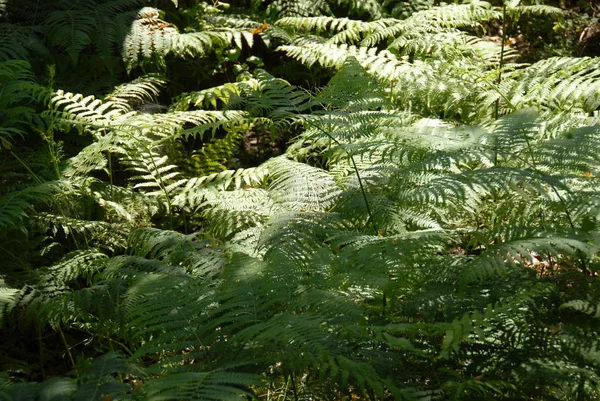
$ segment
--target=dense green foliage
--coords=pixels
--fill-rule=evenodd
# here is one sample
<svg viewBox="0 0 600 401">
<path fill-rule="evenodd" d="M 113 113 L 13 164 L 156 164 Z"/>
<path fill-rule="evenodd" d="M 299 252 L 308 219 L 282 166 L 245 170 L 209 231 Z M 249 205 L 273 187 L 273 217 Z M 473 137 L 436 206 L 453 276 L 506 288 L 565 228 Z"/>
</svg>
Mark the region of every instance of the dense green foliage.
<svg viewBox="0 0 600 401">
<path fill-rule="evenodd" d="M 453 400 L 592 400 L 600 398 L 600 141 L 600 58 L 581 56 L 576 37 L 597 22 L 592 4 L 569 11 L 536 2 L 466 2 L 366 0 L 235 1 L 223 2 L 119 0 L 69 1 L 0 0 L 0 399 L 5 400 Z M 545 45 L 534 41 L 547 34 Z"/>
</svg>

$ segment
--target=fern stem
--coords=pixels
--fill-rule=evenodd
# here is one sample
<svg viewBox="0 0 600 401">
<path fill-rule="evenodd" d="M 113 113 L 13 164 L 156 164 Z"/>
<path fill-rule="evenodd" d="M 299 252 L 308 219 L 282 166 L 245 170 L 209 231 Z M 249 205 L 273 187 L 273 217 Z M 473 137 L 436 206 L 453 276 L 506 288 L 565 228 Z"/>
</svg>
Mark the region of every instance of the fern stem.
<svg viewBox="0 0 600 401">
<path fill-rule="evenodd" d="M 109 182 L 109 192 L 111 200 L 113 199 L 113 184 L 114 186 L 113 180 L 113 176 L 112 159 L 110 150 L 107 151 L 108 166 L 109 172 L 108 170 Z"/>
<path fill-rule="evenodd" d="M 58 331 L 60 335 L 62 341 L 64 345 L 68 356 L 71 363 L 72 368 L 75 368 L 75 362 L 64 334 L 60 325 L 58 325 Z"/>
<path fill-rule="evenodd" d="M 513 111 L 517 109 L 517 108 L 510 100 L 500 89 L 498 85 L 499 84 L 494 84 L 489 82 L 485 79 L 482 79 L 481 82 L 487 85 L 491 89 L 498 93 L 499 96 L 503 99 L 507 106 L 513 110 Z M 498 117 L 498 106 L 499 98 L 496 102 L 495 118 L 497 119 Z"/>
<path fill-rule="evenodd" d="M 40 366 L 42 377 L 45 381 L 46 377 L 44 365 L 44 359 L 43 346 L 41 332 L 41 326 L 38 325 L 37 330 L 39 357 Z"/>
<path fill-rule="evenodd" d="M 377 225 L 373 217 L 370 206 L 363 183 L 353 156 L 347 150 L 343 148 L 342 144 L 329 133 L 319 126 L 315 124 L 308 120 L 306 120 L 309 124 L 311 126 L 315 128 L 327 136 L 331 140 L 339 146 L 349 157 L 358 180 L 359 185 L 369 218 L 367 223 L 370 222 L 373 227 L 376 236 L 379 232 Z"/>
<path fill-rule="evenodd" d="M 23 262 L 22 258 L 20 258 L 18 257 L 6 248 L 2 246 L 0 246 L 0 250 L 1 250 L 11 257 L 15 260 L 15 262 L 19 264 L 23 270 L 27 270 L 27 264 Z"/>
<path fill-rule="evenodd" d="M 502 29 L 502 40 L 501 47 L 500 60 L 498 70 L 498 76 L 497 85 L 499 86 L 501 82 L 502 78 L 502 69 L 504 65 L 505 42 L 506 38 L 506 5 L 504 2 L 503 6 Z M 500 99 L 497 99 L 495 106 L 495 118 L 498 119 L 499 109 L 499 103 Z"/>
<path fill-rule="evenodd" d="M 348 153 L 350 159 L 353 165 L 359 184 L 361 191 L 365 204 L 369 218 L 374 230 L 376 236 L 379 232 L 377 225 L 373 217 L 371 210 L 370 205 L 367 198 L 365 189 L 364 188 L 363 183 L 353 156 Z"/>
<path fill-rule="evenodd" d="M 43 182 L 30 168 L 25 162 L 21 159 L 11 150 L 10 151 L 11 155 L 17 159 L 23 166 L 34 178 L 38 183 L 42 184 Z"/>
<path fill-rule="evenodd" d="M 290 376 L 292 387 L 293 392 L 294 396 L 294 401 L 298 401 L 298 394 L 297 387 L 295 382 L 295 378 L 292 372 L 290 372 Z"/>
<path fill-rule="evenodd" d="M 23 165 L 23 166 L 33 177 L 39 184 L 43 184 L 43 181 L 32 171 L 28 165 L 11 150 L 10 149 L 10 154 L 15 157 L 19 163 Z M 80 249 L 79 245 L 76 239 L 74 234 L 69 230 L 72 237 L 74 241 L 74 243 L 77 249 Z M 65 214 L 59 204 L 57 206 L 63 216 Z"/>
</svg>

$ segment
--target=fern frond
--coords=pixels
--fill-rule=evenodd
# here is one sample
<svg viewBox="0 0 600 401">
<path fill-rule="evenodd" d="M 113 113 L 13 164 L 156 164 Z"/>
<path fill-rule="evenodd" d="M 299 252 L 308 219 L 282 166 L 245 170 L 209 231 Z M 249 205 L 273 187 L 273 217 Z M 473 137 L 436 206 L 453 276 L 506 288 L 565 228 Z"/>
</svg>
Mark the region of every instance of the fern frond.
<svg viewBox="0 0 600 401">
<path fill-rule="evenodd" d="M 112 103 L 114 107 L 118 107 L 127 112 L 140 108 L 144 103 L 155 102 L 160 92 L 160 87 L 165 85 L 166 81 L 161 76 L 150 74 L 138 78 L 131 82 L 121 85 L 116 88 L 108 95 L 104 98 L 104 102 L 108 101 Z"/>
<path fill-rule="evenodd" d="M 180 266 L 187 272 L 198 278 L 215 279 L 221 274 L 226 259 L 221 248 L 212 240 L 200 240 L 196 234 L 182 235 L 176 232 L 147 228 L 134 230 L 128 238 L 132 252 L 137 256 L 158 259 L 172 266 Z"/>
<path fill-rule="evenodd" d="M 150 400 L 170 400 L 174 395 L 177 399 L 194 400 L 233 401 L 252 394 L 251 386 L 257 385 L 261 383 L 259 376 L 242 373 L 222 371 L 214 371 L 210 372 L 197 372 L 175 373 L 165 377 L 154 380 L 147 384 L 144 389 Z"/>
<path fill-rule="evenodd" d="M 348 57 L 353 57 L 371 74 L 380 79 L 388 82 L 396 80 L 402 73 L 407 72 L 413 67 L 411 73 L 415 73 L 420 68 L 417 66 L 412 66 L 406 62 L 400 60 L 389 51 L 379 51 L 375 48 L 359 47 L 353 46 L 311 42 L 306 42 L 296 45 L 288 45 L 280 46 L 279 50 L 286 52 L 289 56 L 299 61 L 308 66 L 318 63 L 323 67 L 340 69 L 343 66 Z"/>
<path fill-rule="evenodd" d="M 216 111 L 194 110 L 193 111 L 177 112 L 153 115 L 151 114 L 138 114 L 122 122 L 124 130 L 141 130 L 142 133 L 147 133 L 158 140 L 164 142 L 168 142 L 183 137 L 198 136 L 202 138 L 205 132 L 214 130 L 226 124 L 245 121 L 247 114 L 241 111 L 234 110 L 226 111 Z M 185 125 L 192 126 L 188 128 L 184 128 Z"/>
<path fill-rule="evenodd" d="M 332 177 L 323 170 L 290 160 L 284 157 L 277 157 L 270 160 L 267 164 L 270 174 L 271 181 L 269 186 L 273 199 L 287 210 L 308 211 L 327 210 L 340 191 Z"/>
<path fill-rule="evenodd" d="M 265 181 L 269 173 L 267 168 L 264 164 L 254 168 L 250 168 L 234 170 L 227 170 L 201 177 L 189 179 L 186 184 L 184 192 L 192 192 L 196 189 L 208 186 L 215 186 L 221 190 L 249 188 L 252 187 L 260 187 Z M 178 196 L 184 197 L 187 195 L 179 194 Z"/>
<path fill-rule="evenodd" d="M 176 165 L 170 163 L 168 156 L 160 154 L 157 149 L 146 143 L 140 142 L 137 148 L 134 148 L 129 151 L 125 162 L 128 166 L 128 170 L 133 171 L 136 175 L 131 176 L 130 180 L 137 181 L 134 187 L 135 189 L 144 188 L 146 193 L 163 201 L 169 216 L 172 212 L 171 200 L 178 188 L 184 184 L 186 180 L 178 178 L 180 174 Z"/>
<path fill-rule="evenodd" d="M 171 53 L 180 57 L 202 57 L 214 47 L 227 47 L 233 42 L 240 48 L 244 47 L 244 41 L 251 47 L 253 43 L 253 35 L 248 31 L 223 27 L 217 30 L 209 30 L 185 33 L 179 33 L 175 27 L 160 19 L 160 10 L 150 7 L 145 7 L 138 12 L 137 17 L 134 21 L 129 32 L 125 38 L 122 53 L 123 59 L 130 70 L 140 64 L 140 59 L 153 59 L 160 62 L 164 56 Z"/>
<path fill-rule="evenodd" d="M 34 76 L 31 70 L 29 63 L 21 60 L 9 60 L 11 61 L 0 62 L 0 109 L 2 109 L 2 118 L 0 118 L 0 139 L 3 143 L 2 148 L 10 148 L 14 137 L 25 137 L 27 128 L 35 124 L 37 116 L 32 106 L 33 101 L 33 96 L 39 89 L 35 83 Z"/>
<path fill-rule="evenodd" d="M 57 288 L 69 288 L 78 280 L 82 280 L 88 283 L 92 282 L 93 276 L 99 269 L 97 262 L 106 259 L 106 255 L 98 250 L 92 249 L 82 251 L 77 251 L 65 256 L 61 262 L 48 268 L 44 273 L 42 281 L 51 284 Z"/>
<path fill-rule="evenodd" d="M 520 108 L 531 106 L 537 106 L 543 110 L 564 111 L 582 111 L 590 113 L 600 106 L 600 84 L 598 78 L 600 71 L 598 59 L 590 58 L 565 58 L 552 58 L 538 62 L 525 69 L 518 72 L 518 80 L 507 95 L 513 105 Z"/>
<path fill-rule="evenodd" d="M 474 280 L 483 279 L 495 274 L 502 274 L 506 269 L 523 267 L 526 262 L 533 266 L 533 255 L 547 255 L 548 258 L 566 258 L 571 257 L 576 259 L 579 257 L 588 258 L 597 251 L 594 247 L 580 240 L 564 237 L 543 236 L 535 239 L 535 237 L 498 244 L 477 258 L 467 267 L 463 273 L 463 281 L 468 282 Z"/>
<path fill-rule="evenodd" d="M 523 14 L 542 15 L 552 16 L 556 17 L 560 17 L 564 16 L 564 11 L 560 8 L 552 6 L 541 4 L 525 5 L 515 4 L 511 2 L 508 3 L 507 11 L 513 15 L 517 15 L 518 16 Z"/>
<path fill-rule="evenodd" d="M 306 17 L 332 14 L 329 5 L 325 2 L 318 0 L 302 0 L 298 1 L 284 0 L 274 0 L 267 8 L 266 13 L 276 19 L 288 17 Z"/>
<path fill-rule="evenodd" d="M 160 15 L 159 10 L 151 7 L 145 7 L 138 11 L 136 18 L 131 25 L 130 31 L 125 38 L 122 49 L 122 55 L 123 59 L 130 69 L 136 66 L 138 63 L 140 55 L 145 58 L 151 58 L 154 54 L 163 55 L 167 54 L 170 49 L 170 43 L 177 34 L 176 29 L 159 18 Z"/>
<path fill-rule="evenodd" d="M 491 7 L 490 3 L 483 1 L 476 0 L 466 4 L 458 4 L 432 8 L 432 9 L 421 11 L 412 15 L 408 20 L 415 21 L 426 21 L 434 24 L 440 27 L 465 27 L 472 26 L 477 23 L 500 17 L 499 12 Z"/>
<path fill-rule="evenodd" d="M 0 26 L 0 62 L 11 60 L 29 60 L 32 54 L 46 54 L 48 51 L 36 35 L 36 29 L 33 29 L 4 21 Z"/>
<path fill-rule="evenodd" d="M 209 222 L 208 231 L 218 238 L 227 238 L 239 232 L 254 226 L 264 224 L 276 209 L 274 202 L 270 197 L 267 191 L 260 189 L 249 188 L 239 190 L 218 192 L 210 189 L 202 190 L 201 195 L 204 202 L 198 206 L 203 207 L 202 214 Z M 194 207 L 194 204 L 187 204 L 188 207 Z"/>
<path fill-rule="evenodd" d="M 79 55 L 85 47 L 92 42 L 91 35 L 97 27 L 97 23 L 94 12 L 95 4 L 90 4 L 80 8 L 63 9 L 55 10 L 46 17 L 45 22 L 48 27 L 52 46 L 58 46 L 64 48 L 74 64 L 77 64 Z"/>
<path fill-rule="evenodd" d="M 129 229 L 128 225 L 94 220 L 88 220 L 56 214 L 41 212 L 31 218 L 32 222 L 39 229 L 48 229 L 54 236 L 67 235 L 77 237 L 81 236 L 92 245 L 111 250 L 122 249 L 126 244 L 125 239 Z"/>
<path fill-rule="evenodd" d="M 489 3 L 481 1 L 474 1 L 469 4 L 460 4 L 437 7 L 417 12 L 413 14 L 405 20 L 392 20 L 382 29 L 377 29 L 363 40 L 361 44 L 365 46 L 374 46 L 385 40 L 393 40 L 398 38 L 400 34 L 409 34 L 416 31 L 434 32 L 450 28 L 458 28 L 478 26 L 482 22 L 501 17 L 499 12 L 491 8 Z"/>
<path fill-rule="evenodd" d="M 178 111 L 184 111 L 188 110 L 193 106 L 200 109 L 204 109 L 210 106 L 217 110 L 219 101 L 226 105 L 228 104 L 232 97 L 241 96 L 243 87 L 250 85 L 249 81 L 242 81 L 244 82 L 228 83 L 215 87 L 196 92 L 186 93 L 179 95 L 172 103 L 169 110 Z"/>
<path fill-rule="evenodd" d="M 82 383 L 73 395 L 73 400 L 98 400 L 103 397 L 120 396 L 131 392 L 131 385 L 123 383 L 113 376 L 115 374 L 124 374 L 134 376 L 141 376 L 142 370 L 127 362 L 124 358 L 113 352 L 110 352 L 95 359 L 92 365 L 86 373 L 82 377 Z"/>
<path fill-rule="evenodd" d="M 3 323 L 4 316 L 10 314 L 11 310 L 15 307 L 18 301 L 19 296 L 19 289 L 11 288 L 7 286 L 2 282 L 0 285 L 0 323 Z"/>
<path fill-rule="evenodd" d="M 34 204 L 40 202 L 46 202 L 50 200 L 52 194 L 57 191 L 57 186 L 53 183 L 45 183 L 39 185 L 7 193 L 0 197 L 0 226 L 6 230 L 11 229 L 26 229 L 23 225 L 24 219 L 28 218 L 28 212 L 34 211 Z"/>
<path fill-rule="evenodd" d="M 572 310 L 586 314 L 595 319 L 600 318 L 600 305 L 596 304 L 596 303 L 585 300 L 577 299 L 579 300 L 573 300 L 563 304 L 560 308 L 563 309 L 567 309 Z"/>
<path fill-rule="evenodd" d="M 369 23 L 358 20 L 353 20 L 346 18 L 339 18 L 320 16 L 322 17 L 288 17 L 277 19 L 277 26 L 285 28 L 292 28 L 295 30 L 302 30 L 306 32 L 315 31 L 319 35 L 322 31 L 331 32 L 337 32 L 347 30 L 364 32 L 365 28 L 369 26 Z"/>
<path fill-rule="evenodd" d="M 50 100 L 50 104 L 52 105 L 55 112 L 62 108 L 65 111 L 58 115 L 70 122 L 80 122 L 86 125 L 108 125 L 112 122 L 128 116 L 125 110 L 117 104 L 110 101 L 103 102 L 101 99 L 96 99 L 94 95 L 86 96 L 79 94 L 75 94 L 58 90 L 53 95 Z"/>
</svg>

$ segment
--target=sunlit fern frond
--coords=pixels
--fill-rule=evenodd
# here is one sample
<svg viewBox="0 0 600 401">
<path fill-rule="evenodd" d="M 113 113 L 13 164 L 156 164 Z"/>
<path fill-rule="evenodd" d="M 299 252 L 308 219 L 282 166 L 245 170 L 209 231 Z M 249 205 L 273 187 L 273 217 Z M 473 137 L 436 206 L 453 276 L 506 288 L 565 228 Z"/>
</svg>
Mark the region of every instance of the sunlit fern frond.
<svg viewBox="0 0 600 401">
<path fill-rule="evenodd" d="M 272 126 L 276 130 L 283 130 L 289 126 L 294 120 L 297 115 L 307 111 L 310 106 L 308 93 L 284 80 L 275 77 L 263 70 L 256 71 L 256 80 L 245 81 L 245 85 L 240 85 L 241 95 L 233 97 L 228 104 L 227 108 L 240 108 L 245 111 L 251 116 L 258 118 L 258 123 L 263 122 L 268 126 Z"/>
<path fill-rule="evenodd" d="M 110 101 L 104 102 L 92 95 L 86 96 L 58 90 L 52 94 L 49 100 L 51 108 L 47 113 L 58 121 L 61 119 L 66 121 L 68 125 L 73 125 L 82 130 L 91 125 L 101 126 L 110 124 L 132 114 L 127 114 L 125 110 L 117 104 Z"/>
<path fill-rule="evenodd" d="M 151 103 L 155 102 L 160 93 L 160 88 L 166 84 L 165 79 L 159 75 L 150 74 L 138 78 L 131 82 L 118 86 L 108 95 L 104 97 L 104 101 L 112 102 L 115 107 L 120 107 L 126 112 L 134 110 L 146 103 Z"/>
<path fill-rule="evenodd" d="M 342 31 L 365 32 L 371 24 L 363 21 L 346 18 L 337 18 L 329 16 L 321 16 L 319 17 L 287 17 L 278 19 L 276 23 L 279 27 L 307 33 L 312 32 L 319 34 L 323 34 L 325 32 L 331 32 L 333 35 Z"/>
<path fill-rule="evenodd" d="M 512 159 L 515 154 L 521 156 L 526 147 L 531 146 L 532 141 L 535 140 L 540 131 L 539 115 L 535 110 L 530 108 L 506 116 L 494 123 L 493 132 L 487 139 L 487 143 L 494 152 L 494 163 L 503 162 Z"/>
<path fill-rule="evenodd" d="M 171 42 L 177 34 L 177 30 L 171 25 L 160 19 L 160 14 L 159 10 L 151 7 L 144 7 L 138 11 L 136 18 L 132 23 L 129 31 L 124 40 L 122 51 L 122 55 L 125 62 L 132 68 L 138 64 L 140 57 L 148 59 L 155 54 L 162 56 L 169 52 Z"/>
<path fill-rule="evenodd" d="M 419 21 L 428 22 L 441 27 L 464 27 L 476 25 L 480 23 L 500 16 L 499 12 L 491 7 L 490 3 L 483 1 L 475 0 L 468 3 L 443 6 L 421 11 L 412 15 L 407 19 L 416 24 Z"/>
<path fill-rule="evenodd" d="M 209 188 L 200 192 L 202 198 L 196 197 L 204 202 L 197 206 L 202 207 L 201 215 L 207 220 L 206 230 L 212 235 L 218 238 L 227 239 L 240 232 L 259 225 L 263 225 L 268 219 L 277 209 L 276 205 L 269 195 L 269 193 L 263 189 L 258 189 L 252 188 L 229 191 L 217 191 Z M 193 204 L 187 203 L 186 207 L 193 207 Z"/>
<path fill-rule="evenodd" d="M 514 107 L 523 108 L 531 105 L 543 110 L 580 112 L 591 113 L 600 106 L 600 84 L 598 79 L 600 68 L 599 59 L 591 58 L 580 58 L 556 57 L 538 62 L 525 69 L 516 72 L 511 78 L 516 80 L 510 92 L 506 96 Z"/>
<path fill-rule="evenodd" d="M 597 156 L 600 151 L 600 127 L 596 125 L 577 128 L 567 132 L 563 135 L 551 140 L 545 142 L 540 146 L 535 146 L 531 156 L 538 169 L 542 169 L 546 174 L 575 174 L 579 173 L 580 179 L 592 180 L 597 176 L 600 169 L 600 163 Z"/>
<path fill-rule="evenodd" d="M 173 112 L 190 110 L 192 107 L 200 109 L 212 108 L 216 109 L 223 108 L 228 110 L 243 109 L 255 117 L 266 117 L 273 120 L 283 120 L 294 114 L 306 111 L 308 98 L 308 94 L 282 79 L 276 78 L 263 70 L 257 70 L 254 78 L 240 82 L 230 83 L 196 92 L 186 93 L 175 99 L 170 108 Z"/>
<path fill-rule="evenodd" d="M 261 187 L 264 183 L 269 174 L 268 168 L 263 164 L 261 166 L 235 170 L 227 170 L 200 177 L 196 177 L 189 179 L 181 193 L 177 195 L 177 203 L 182 206 L 191 202 L 190 204 L 198 204 L 197 201 L 186 201 L 187 196 L 193 196 L 194 191 L 202 189 L 204 187 L 209 187 L 213 186 L 222 190 L 247 188 L 256 187 Z"/>
<path fill-rule="evenodd" d="M 519 16 L 528 14 L 533 15 L 541 15 L 550 16 L 554 17 L 559 18 L 564 16 L 564 12 L 561 8 L 548 5 L 540 4 L 525 5 L 518 2 L 507 2 L 507 12 L 518 18 Z"/>
<path fill-rule="evenodd" d="M 190 109 L 193 107 L 201 109 L 211 108 L 218 109 L 222 104 L 227 105 L 232 98 L 241 95 L 242 88 L 252 84 L 248 81 L 244 81 L 242 82 L 228 83 L 215 87 L 206 89 L 196 92 L 184 93 L 175 98 L 170 106 L 170 110 L 175 111 L 185 111 Z"/>
<path fill-rule="evenodd" d="M 166 143 L 181 138 L 188 138 L 192 136 L 197 136 L 202 139 L 204 134 L 208 132 L 214 133 L 216 129 L 224 125 L 246 122 L 247 113 L 236 110 L 220 111 L 198 110 L 190 111 L 178 111 L 169 113 L 149 114 L 140 113 L 119 121 L 121 126 L 115 128 L 123 129 L 125 133 L 145 134 L 157 141 Z"/>
<path fill-rule="evenodd" d="M 68 93 L 58 90 L 52 95 L 50 102 L 54 110 L 48 113 L 67 125 L 74 126 L 80 129 L 94 126 L 96 135 L 111 129 L 120 133 L 116 141 L 130 142 L 131 138 L 137 135 L 143 134 L 155 140 L 169 141 L 183 136 L 198 135 L 202 136 L 206 131 L 213 131 L 220 126 L 232 122 L 243 121 L 245 113 L 236 110 L 224 111 L 212 111 L 198 110 L 151 114 L 132 111 L 123 105 L 123 100 L 113 96 L 105 100 L 97 99 L 92 95 L 86 96 L 79 94 Z M 136 96 L 147 96 L 151 94 L 149 87 L 145 87 L 143 95 L 139 94 Z"/>
<path fill-rule="evenodd" d="M 423 30 L 431 32 L 439 31 L 443 31 L 447 28 L 460 28 L 477 26 L 484 22 L 494 18 L 498 18 L 501 15 L 497 11 L 491 8 L 489 3 L 480 1 L 474 1 L 469 4 L 460 4 L 441 6 L 417 12 L 413 14 L 405 20 L 391 20 L 386 26 L 376 30 L 365 38 L 362 42 L 362 45 L 369 46 L 374 46 L 385 40 L 393 40 L 404 34 L 410 34 L 411 32 Z"/>
<path fill-rule="evenodd" d="M 270 180 L 269 189 L 274 200 L 276 202 L 286 209 L 301 211 L 307 211 L 311 210 L 318 211 L 323 211 L 328 209 L 340 191 L 332 176 L 325 171 L 308 165 L 290 160 L 282 156 L 283 157 L 272 158 L 267 164 L 270 174 Z"/>
<path fill-rule="evenodd" d="M 427 30 L 421 30 L 415 29 L 397 38 L 389 45 L 388 49 L 396 49 L 402 53 L 416 59 L 438 59 L 449 60 L 460 58 L 481 68 L 498 68 L 502 50 L 500 45 L 477 37 L 455 29 L 448 29 L 444 31 L 431 32 Z M 504 66 L 517 56 L 517 52 L 507 46 L 502 54 Z"/>
<path fill-rule="evenodd" d="M 170 214 L 170 201 L 175 192 L 186 181 L 177 177 L 181 174 L 176 165 L 171 163 L 167 155 L 161 154 L 157 148 L 150 144 L 140 141 L 135 148 L 130 149 L 124 161 L 130 171 L 134 172 L 130 179 L 136 183 L 134 188 L 137 189 L 143 188 L 147 195 L 156 197 L 164 201 Z"/>
<path fill-rule="evenodd" d="M 160 63 L 167 54 L 173 54 L 180 57 L 202 57 L 215 47 L 228 47 L 233 44 L 240 48 L 253 45 L 253 36 L 249 31 L 242 29 L 223 27 L 216 29 L 208 29 L 200 31 L 180 33 L 174 26 L 160 19 L 160 10 L 150 7 L 144 7 L 138 13 L 136 18 L 131 25 L 130 31 L 125 38 L 122 53 L 123 59 L 129 70 L 148 60 L 154 60 Z"/>
<path fill-rule="evenodd" d="M 314 97 L 313 102 L 325 106 L 328 110 L 335 109 L 347 112 L 374 111 L 383 108 L 391 108 L 392 106 L 388 96 L 376 80 L 371 77 L 366 69 L 357 60 L 352 57 L 348 57 L 345 61 L 342 67 L 328 83 L 326 87 L 322 90 Z"/>
<path fill-rule="evenodd" d="M 129 224 L 117 223 L 111 223 L 103 221 L 93 220 L 88 220 L 75 217 L 69 217 L 58 214 L 52 214 L 43 212 L 37 214 L 31 218 L 31 224 L 40 230 L 47 229 L 55 236 L 67 236 L 72 238 L 76 238 L 76 241 L 83 241 L 89 246 L 95 246 L 102 249 L 113 251 L 126 248 L 126 237 L 130 229 Z"/>
<path fill-rule="evenodd" d="M 269 4 L 266 11 L 268 15 L 275 19 L 287 17 L 306 17 L 324 15 L 329 15 L 331 12 L 329 5 L 325 2 L 318 0 L 303 0 L 299 1 L 283 0 L 276 0 Z"/>
<path fill-rule="evenodd" d="M 393 54 L 387 50 L 379 51 L 375 48 L 349 46 L 345 44 L 339 45 L 309 41 L 298 41 L 298 44 L 280 46 L 279 50 L 283 51 L 291 57 L 310 67 L 316 63 L 320 64 L 322 67 L 339 69 L 343 66 L 348 57 L 353 57 L 370 73 L 377 78 L 387 82 L 392 82 L 404 73 L 418 74 L 420 69 L 419 65 L 412 65 L 405 61 L 399 59 Z"/>
</svg>

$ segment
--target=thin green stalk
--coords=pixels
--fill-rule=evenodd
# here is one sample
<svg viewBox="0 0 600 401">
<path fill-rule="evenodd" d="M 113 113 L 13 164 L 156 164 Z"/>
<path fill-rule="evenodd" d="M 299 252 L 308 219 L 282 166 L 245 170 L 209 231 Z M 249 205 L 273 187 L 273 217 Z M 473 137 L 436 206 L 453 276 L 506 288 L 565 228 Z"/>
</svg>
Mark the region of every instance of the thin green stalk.
<svg viewBox="0 0 600 401">
<path fill-rule="evenodd" d="M 44 365 L 43 342 L 42 344 L 41 328 L 39 325 L 37 328 L 38 345 L 39 357 L 40 367 L 42 375 L 42 377 L 45 381 L 46 377 Z"/>
<path fill-rule="evenodd" d="M 11 150 L 10 153 L 13 157 L 19 161 L 23 166 L 33 177 L 39 184 L 43 184 L 44 182 L 30 169 L 28 165 Z M 73 239 L 75 245 L 77 249 L 80 249 L 78 242 L 75 237 L 75 236 L 71 231 L 70 233 Z M 61 205 L 57 205 L 58 208 L 61 213 L 61 214 L 65 215 L 65 214 L 60 206 Z"/>
<path fill-rule="evenodd" d="M 291 382 L 292 384 L 292 388 L 294 396 L 294 401 L 298 401 L 298 392 L 297 387 L 295 382 L 295 378 L 293 374 L 294 373 L 290 373 Z"/>
<path fill-rule="evenodd" d="M 11 257 L 20 265 L 23 270 L 27 270 L 27 266 L 26 263 L 24 263 L 21 257 L 18 257 L 7 249 L 7 248 L 0 246 L 0 250 L 1 250 Z"/>
<path fill-rule="evenodd" d="M 42 184 L 43 182 L 29 167 L 25 162 L 21 159 L 11 150 L 10 149 L 10 154 L 17 159 L 18 162 L 22 164 L 25 169 L 31 174 L 38 183 Z"/>
<path fill-rule="evenodd" d="M 60 335 L 62 341 L 64 345 L 68 356 L 71 363 L 72 368 L 75 368 L 75 362 L 64 334 L 60 325 L 58 327 L 58 331 Z"/>
<path fill-rule="evenodd" d="M 317 125 L 309 121 L 307 121 L 310 125 L 318 130 L 327 136 L 331 140 L 343 149 L 349 157 L 358 180 L 360 189 L 363 197 L 369 218 L 369 220 L 376 234 L 380 233 L 379 232 L 377 225 L 373 217 L 370 206 L 362 180 L 358 169 L 353 156 L 347 151 L 342 147 L 341 143 L 330 134 L 326 131 Z"/>
<path fill-rule="evenodd" d="M 108 166 L 109 184 L 109 192 L 111 200 L 113 199 L 113 176 L 112 159 L 110 150 L 108 150 L 107 153 Z"/>
<path fill-rule="evenodd" d="M 353 156 L 348 153 L 357 177 L 363 198 L 365 202 L 365 204 L 369 218 L 370 221 L 376 234 L 380 233 L 379 232 L 378 228 L 372 214 L 369 202 L 366 195 L 366 192 L 364 188 L 363 183 Z"/>
<path fill-rule="evenodd" d="M 505 42 L 506 40 L 506 4 L 503 4 L 502 30 L 502 40 L 501 47 L 500 60 L 498 70 L 498 76 L 497 85 L 499 86 L 501 82 L 502 78 L 502 69 L 504 65 Z M 499 111 L 499 103 L 500 99 L 497 99 L 495 106 L 495 111 L 494 115 L 497 120 Z"/>
</svg>

